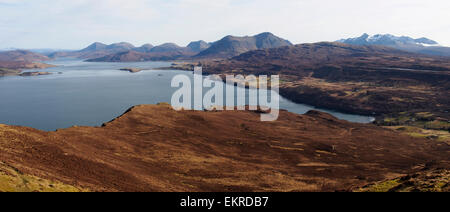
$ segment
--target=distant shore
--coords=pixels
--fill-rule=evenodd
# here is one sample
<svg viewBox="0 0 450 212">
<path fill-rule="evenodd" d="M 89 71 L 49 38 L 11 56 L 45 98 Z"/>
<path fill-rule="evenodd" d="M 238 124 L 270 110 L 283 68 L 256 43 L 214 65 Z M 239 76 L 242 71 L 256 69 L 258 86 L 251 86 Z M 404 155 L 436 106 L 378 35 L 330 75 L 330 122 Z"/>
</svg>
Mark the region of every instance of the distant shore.
<svg viewBox="0 0 450 212">
<path fill-rule="evenodd" d="M 13 67 L 4 68 L 0 67 L 0 77 L 11 76 L 31 76 L 48 75 L 53 74 L 50 72 L 41 72 L 37 71 L 23 72 L 24 69 L 44 69 L 46 68 L 57 67 L 54 65 L 43 63 L 24 63 L 26 64 L 21 64 L 17 66 Z"/>
</svg>

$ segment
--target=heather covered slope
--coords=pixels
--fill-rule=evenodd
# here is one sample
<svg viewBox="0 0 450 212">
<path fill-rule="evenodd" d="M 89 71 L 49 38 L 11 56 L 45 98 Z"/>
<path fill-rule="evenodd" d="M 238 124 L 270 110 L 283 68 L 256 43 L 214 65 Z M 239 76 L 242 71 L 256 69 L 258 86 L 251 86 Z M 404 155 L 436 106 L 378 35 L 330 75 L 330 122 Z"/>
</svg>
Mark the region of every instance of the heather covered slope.
<svg viewBox="0 0 450 212">
<path fill-rule="evenodd" d="M 0 192 L 77 192 L 88 191 L 79 188 L 58 182 L 46 180 L 38 177 L 22 173 L 16 168 L 5 164 L 0 161 Z"/>
<path fill-rule="evenodd" d="M 393 179 L 385 181 L 367 185 L 361 188 L 355 189 L 355 191 L 360 192 L 450 192 L 450 171 L 447 169 L 434 169 L 430 170 L 424 167 L 424 170 L 416 173 Z"/>
<path fill-rule="evenodd" d="M 346 190 L 416 172 L 426 167 L 449 169 L 449 148 L 447 143 L 409 137 L 376 126 L 351 123 L 338 120 L 327 114 L 313 111 L 305 115 L 298 115 L 282 111 L 279 120 L 275 122 L 260 122 L 259 113 L 229 111 L 225 112 L 173 111 L 167 104 L 157 106 L 145 105 L 133 107 L 127 113 L 102 127 L 75 127 L 54 132 L 45 132 L 23 127 L 0 125 L 0 160 L 5 166 L 12 167 L 24 175 L 35 177 L 93 191 L 325 191 Z"/>
</svg>

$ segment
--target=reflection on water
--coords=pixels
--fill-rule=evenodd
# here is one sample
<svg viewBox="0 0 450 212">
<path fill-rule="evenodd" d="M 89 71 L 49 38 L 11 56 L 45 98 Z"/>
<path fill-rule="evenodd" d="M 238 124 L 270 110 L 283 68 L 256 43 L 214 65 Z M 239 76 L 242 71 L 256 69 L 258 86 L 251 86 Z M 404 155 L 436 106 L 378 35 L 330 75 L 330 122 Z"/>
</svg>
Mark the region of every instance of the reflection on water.
<svg viewBox="0 0 450 212">
<path fill-rule="evenodd" d="M 0 123 L 12 125 L 27 126 L 44 130 L 52 130 L 69 127 L 74 125 L 83 126 L 98 126 L 115 118 L 132 106 L 140 104 L 154 104 L 162 102 L 170 102 L 173 93 L 178 88 L 171 88 L 170 84 L 173 77 L 178 74 L 184 74 L 192 77 L 192 73 L 183 71 L 153 70 L 139 72 L 134 74 L 124 71 L 119 71 L 118 69 L 128 67 L 147 69 L 167 66 L 171 63 L 162 62 L 116 63 L 88 63 L 71 59 L 60 59 L 49 63 L 60 66 L 41 70 L 56 73 L 52 75 L 29 77 L 0 77 Z M 294 103 L 280 97 L 280 108 L 296 113 L 303 114 L 315 108 L 311 106 Z M 330 113 L 339 118 L 354 122 L 367 123 L 373 121 L 373 118 L 364 116 L 345 114 L 323 110 Z"/>
</svg>

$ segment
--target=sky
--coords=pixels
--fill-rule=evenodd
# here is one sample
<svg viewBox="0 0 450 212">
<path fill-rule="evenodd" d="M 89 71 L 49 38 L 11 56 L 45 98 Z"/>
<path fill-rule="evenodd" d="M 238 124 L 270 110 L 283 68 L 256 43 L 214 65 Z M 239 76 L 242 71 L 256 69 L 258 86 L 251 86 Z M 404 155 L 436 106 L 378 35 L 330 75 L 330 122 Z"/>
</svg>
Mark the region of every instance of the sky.
<svg viewBox="0 0 450 212">
<path fill-rule="evenodd" d="M 333 41 L 343 38 L 360 36 L 364 33 L 373 34 L 381 34 L 390 33 L 398 36 L 425 37 L 435 40 L 443 45 L 450 46 L 450 0 L 444 0 L 333 0 L 125 0 L 0 0 L 0 49 L 9 48 L 22 48 L 27 49 L 44 48 L 67 49 L 81 49 L 96 41 L 108 44 L 125 41 L 138 46 L 148 43 L 155 45 L 171 42 L 184 46 L 191 41 L 204 40 L 208 42 L 216 41 L 227 35 L 234 35 L 238 36 L 253 35 L 263 32 L 271 32 L 296 44 L 326 41 Z"/>
</svg>

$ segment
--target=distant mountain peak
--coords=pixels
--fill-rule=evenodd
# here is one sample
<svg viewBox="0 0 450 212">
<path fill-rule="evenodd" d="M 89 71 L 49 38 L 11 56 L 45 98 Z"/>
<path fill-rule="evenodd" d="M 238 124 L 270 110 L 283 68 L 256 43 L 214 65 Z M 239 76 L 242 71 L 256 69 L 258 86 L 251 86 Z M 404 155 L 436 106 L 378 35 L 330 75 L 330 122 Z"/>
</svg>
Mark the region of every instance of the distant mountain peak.
<svg viewBox="0 0 450 212">
<path fill-rule="evenodd" d="M 152 48 L 153 48 L 155 47 L 151 44 L 145 44 L 140 47 L 135 48 L 132 50 L 139 52 L 145 53 L 150 52 Z"/>
<path fill-rule="evenodd" d="M 154 46 L 152 44 L 145 44 L 140 47 L 147 47 L 145 48 L 152 47 Z"/>
<path fill-rule="evenodd" d="M 388 46 L 395 45 L 423 45 L 421 46 L 428 45 L 438 45 L 438 43 L 437 42 L 427 38 L 423 37 L 418 39 L 414 39 L 410 37 L 406 36 L 397 36 L 390 34 L 376 34 L 372 36 L 366 33 L 363 34 L 363 35 L 359 37 L 339 40 L 336 42 L 339 42 L 356 45 L 390 45 Z"/>
<path fill-rule="evenodd" d="M 275 36 L 273 33 L 269 32 L 265 32 L 255 35 L 255 37 L 266 37 Z"/>
<path fill-rule="evenodd" d="M 428 39 L 429 38 L 421 37 L 423 38 L 415 39 L 416 42 L 429 45 L 438 45 L 440 44 L 436 42 L 436 41 Z"/>
<path fill-rule="evenodd" d="M 135 46 L 127 42 L 121 42 L 117 43 L 114 43 L 110 45 L 107 46 L 108 49 L 118 49 L 129 50 L 135 48 Z"/>
<path fill-rule="evenodd" d="M 196 41 L 189 43 L 187 47 L 193 51 L 196 52 L 200 52 L 210 47 L 212 45 L 202 40 L 199 41 Z"/>
<path fill-rule="evenodd" d="M 107 46 L 106 44 L 99 42 L 95 42 L 93 43 L 87 47 L 81 50 L 82 52 L 87 51 L 93 51 L 105 49 Z"/>
<path fill-rule="evenodd" d="M 165 43 L 158 46 L 153 47 L 150 51 L 150 52 L 157 53 L 159 53 L 174 52 L 179 51 L 186 51 L 187 48 L 183 47 L 181 47 L 178 45 L 174 43 Z"/>
<path fill-rule="evenodd" d="M 410 52 L 430 55 L 445 56 L 450 56 L 450 47 L 441 46 L 438 42 L 424 37 L 416 39 L 406 36 L 397 36 L 390 34 L 378 34 L 371 36 L 366 33 L 359 37 L 338 40 L 337 42 L 353 45 L 374 45 L 385 46 L 401 50 Z"/>
<path fill-rule="evenodd" d="M 94 43 L 89 46 L 106 46 L 106 44 L 99 42 L 94 42 Z"/>
<path fill-rule="evenodd" d="M 292 46 L 292 43 L 286 40 L 276 36 L 270 32 L 266 32 L 253 36 L 248 36 L 240 37 L 229 35 L 216 42 L 212 43 L 211 47 L 199 53 L 196 57 L 205 58 L 226 58 L 236 56 L 249 51 L 253 50 L 275 48 L 285 46 Z"/>
<path fill-rule="evenodd" d="M 134 48 L 135 48 L 132 44 L 125 42 L 114 43 L 109 45 L 100 42 L 96 42 L 81 50 L 79 51 L 82 52 L 92 52 L 109 50 L 110 51 L 121 51 L 130 50 Z"/>
<path fill-rule="evenodd" d="M 166 43 L 159 45 L 159 47 L 180 47 L 180 46 L 174 43 Z"/>
</svg>

